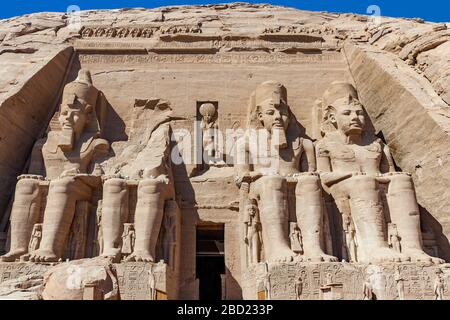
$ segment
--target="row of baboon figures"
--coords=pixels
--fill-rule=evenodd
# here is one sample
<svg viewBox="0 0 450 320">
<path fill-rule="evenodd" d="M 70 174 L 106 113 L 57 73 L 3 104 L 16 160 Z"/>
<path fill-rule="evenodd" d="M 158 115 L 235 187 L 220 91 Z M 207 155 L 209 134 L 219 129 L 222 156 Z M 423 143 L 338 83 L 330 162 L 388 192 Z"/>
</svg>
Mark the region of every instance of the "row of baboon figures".
<svg viewBox="0 0 450 320">
<path fill-rule="evenodd" d="M 288 105 L 286 88 L 278 82 L 268 81 L 259 85 L 250 97 L 247 127 L 265 131 L 267 141 L 276 152 L 268 154 L 253 151 L 248 134 L 242 135 L 238 140 L 245 157 L 243 162 L 235 162 L 236 182 L 240 189 L 241 212 L 245 227 L 244 236 L 250 262 L 261 262 L 260 249 L 262 243 L 264 260 L 270 262 L 287 262 L 299 259 L 310 261 L 337 261 L 335 257 L 326 254 L 322 247 L 324 212 L 322 203 L 324 191 L 332 196 L 343 218 L 348 260 L 368 263 L 412 261 L 416 262 L 443 263 L 441 259 L 429 256 L 423 250 L 419 210 L 411 176 L 405 173 L 397 172 L 388 148 L 367 126 L 365 112 L 352 85 L 344 82 L 333 82 L 322 98 L 322 137 L 316 144 L 305 137 L 298 122 Z M 121 260 L 123 228 L 127 218 L 130 187 L 137 187 L 137 200 L 134 213 L 135 239 L 132 252 L 127 259 L 131 261 L 153 261 L 167 202 L 175 200 L 175 194 L 170 156 L 170 127 L 167 121 L 155 127 L 146 145 L 132 162 L 140 168 L 139 178 L 132 180 L 118 172 L 106 176 L 101 165 L 109 151 L 109 142 L 102 138 L 99 104 L 102 93 L 94 87 L 89 70 L 80 70 L 77 79 L 65 86 L 59 113 L 59 129 L 49 131 L 47 137 L 37 141 L 33 150 L 29 173 L 18 178 L 10 221 L 10 251 L 0 258 L 4 261 L 28 260 L 38 262 L 53 262 L 61 259 L 79 203 L 92 201 L 94 190 L 102 189 L 102 255 L 117 260 Z M 295 212 L 297 223 L 289 233 L 288 189 L 295 189 Z M 199 110 L 204 117 L 202 127 L 213 129 L 215 108 L 205 105 Z M 34 225 L 42 223 L 42 233 L 38 249 L 29 252 L 29 245 Z M 387 224 L 395 236 L 388 241 Z M 301 172 L 302 163 L 307 163 L 307 172 Z M 385 194 L 387 205 L 383 202 L 381 193 Z"/>
</svg>

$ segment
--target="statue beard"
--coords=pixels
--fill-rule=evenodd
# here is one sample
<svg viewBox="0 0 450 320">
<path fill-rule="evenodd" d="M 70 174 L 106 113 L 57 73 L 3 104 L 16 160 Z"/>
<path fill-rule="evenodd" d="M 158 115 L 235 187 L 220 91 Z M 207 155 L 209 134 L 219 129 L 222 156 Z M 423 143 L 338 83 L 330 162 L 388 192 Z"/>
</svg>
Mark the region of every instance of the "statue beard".
<svg viewBox="0 0 450 320">
<path fill-rule="evenodd" d="M 272 130 L 272 145 L 277 149 L 283 149 L 287 148 L 287 142 L 286 131 L 283 129 L 285 128 L 277 127 L 273 127 Z"/>
<path fill-rule="evenodd" d="M 74 132 L 73 128 L 69 129 L 63 129 L 60 135 L 58 145 L 59 148 L 64 151 L 65 150 L 69 150 L 73 149 L 74 139 L 75 132 Z"/>
</svg>

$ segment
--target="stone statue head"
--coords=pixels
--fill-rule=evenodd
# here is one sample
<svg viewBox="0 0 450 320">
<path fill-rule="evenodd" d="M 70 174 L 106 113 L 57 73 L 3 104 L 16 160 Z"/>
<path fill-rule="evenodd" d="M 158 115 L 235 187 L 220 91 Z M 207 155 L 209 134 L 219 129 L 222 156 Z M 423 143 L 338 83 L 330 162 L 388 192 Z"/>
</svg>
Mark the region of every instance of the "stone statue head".
<svg viewBox="0 0 450 320">
<path fill-rule="evenodd" d="M 331 126 L 347 135 L 361 135 L 365 129 L 366 125 L 365 111 L 362 105 L 358 100 L 358 96 L 355 88 L 351 84 L 343 82 L 334 82 L 328 90 L 326 91 L 322 100 L 324 115 L 322 130 L 328 132 Z"/>
<path fill-rule="evenodd" d="M 199 112 L 202 117 L 203 121 L 208 124 L 213 122 L 216 118 L 216 113 L 217 115 L 216 108 L 213 103 L 205 103 L 201 105 L 199 109 Z"/>
<path fill-rule="evenodd" d="M 287 104 L 287 92 L 285 87 L 280 83 L 272 81 L 267 81 L 257 87 L 255 93 L 255 99 L 256 115 L 258 120 L 263 127 L 271 133 L 274 129 L 282 129 L 286 131 L 289 125 L 291 113 Z"/>
<path fill-rule="evenodd" d="M 72 147 L 75 140 L 78 139 L 92 119 L 95 115 L 95 106 L 96 106 L 99 93 L 97 89 L 93 86 L 90 71 L 81 69 L 76 80 L 66 85 L 64 89 L 60 111 L 58 120 L 61 126 L 62 134 L 62 140 L 60 144 L 63 147 Z"/>
<path fill-rule="evenodd" d="M 248 203 L 245 208 L 247 213 L 251 216 L 253 217 L 257 214 L 258 208 L 256 199 L 250 199 Z"/>
</svg>

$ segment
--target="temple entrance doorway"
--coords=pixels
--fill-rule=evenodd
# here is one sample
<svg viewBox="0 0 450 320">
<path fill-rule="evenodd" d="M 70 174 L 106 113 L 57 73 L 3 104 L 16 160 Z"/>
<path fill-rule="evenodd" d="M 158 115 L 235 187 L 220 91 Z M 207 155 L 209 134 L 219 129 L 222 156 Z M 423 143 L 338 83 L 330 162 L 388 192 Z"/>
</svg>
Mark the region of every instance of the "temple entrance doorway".
<svg viewBox="0 0 450 320">
<path fill-rule="evenodd" d="M 209 224 L 197 226 L 196 239 L 196 277 L 199 281 L 199 300 L 220 300 L 224 299 L 225 269 L 224 244 L 224 224 Z"/>
</svg>

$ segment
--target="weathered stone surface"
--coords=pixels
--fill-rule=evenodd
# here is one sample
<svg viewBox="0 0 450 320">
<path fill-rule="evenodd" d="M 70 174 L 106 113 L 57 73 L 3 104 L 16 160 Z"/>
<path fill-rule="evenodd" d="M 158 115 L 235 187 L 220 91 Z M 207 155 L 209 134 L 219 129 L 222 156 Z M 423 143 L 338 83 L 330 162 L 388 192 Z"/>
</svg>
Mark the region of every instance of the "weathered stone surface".
<svg viewBox="0 0 450 320">
<path fill-rule="evenodd" d="M 76 259 L 56 266 L 49 275 L 44 293 L 48 298 L 89 299 L 105 298 L 104 292 L 121 299 L 197 299 L 205 280 L 196 268 L 202 253 L 195 237 L 203 232 L 222 233 L 221 240 L 214 240 L 215 254 L 224 260 L 220 286 L 223 299 L 255 298 L 255 284 L 250 281 L 254 263 L 269 261 L 275 276 L 274 288 L 285 288 L 289 294 L 273 292 L 273 298 L 298 298 L 301 280 L 292 278 L 297 269 L 337 268 L 345 290 L 349 282 L 355 288 L 346 298 L 358 299 L 374 295 L 372 283 L 348 276 L 349 270 L 362 270 L 367 267 L 352 263 L 374 259 L 360 243 L 372 237 L 374 224 L 381 228 L 377 236 L 398 252 L 406 248 L 405 229 L 413 232 L 417 252 L 401 258 L 417 260 L 423 248 L 437 263 L 450 260 L 450 213 L 448 209 L 448 137 L 450 129 L 447 25 L 412 19 L 376 18 L 351 14 L 311 12 L 263 4 L 233 3 L 218 5 L 83 11 L 76 17 L 60 13 L 40 13 L 0 21 L 0 177 L 0 210 L 2 239 L 9 238 L 4 251 L 13 251 L 1 259 L 22 267 L 16 259 L 35 261 L 24 266 L 37 267 L 36 262 Z M 396 167 L 391 163 L 390 171 L 412 172 L 404 205 L 393 204 L 405 225 L 389 221 L 389 192 L 377 185 L 372 195 L 382 195 L 374 202 L 362 191 L 356 197 L 361 209 L 336 208 L 336 193 L 330 193 L 314 150 L 330 141 L 323 130 L 325 103 L 324 92 L 336 81 L 355 85 L 359 101 L 369 115 L 364 133 L 374 131 L 390 148 Z M 221 152 L 216 133 L 231 129 L 264 129 L 282 153 L 273 161 L 283 160 L 276 170 L 252 164 L 241 170 L 233 153 L 241 136 L 236 133 Z M 426 275 L 417 286 L 426 286 L 425 291 L 403 292 L 406 298 L 432 297 L 429 286 L 435 284 L 436 297 L 447 298 L 448 282 L 429 275 L 439 268 L 405 264 L 406 269 Z M 34 275 L 27 275 L 19 282 L 5 282 L 4 297 L 39 297 L 42 288 Z M 350 163 L 345 170 L 331 168 L 329 174 L 341 173 L 387 180 L 383 170 L 351 169 Z M 83 270 L 76 289 L 60 288 L 69 267 Z M 379 150 L 359 142 L 342 145 L 371 153 L 358 156 L 353 160 L 367 164 Z M 101 157 L 92 157 L 84 138 L 86 133 L 103 152 Z M 358 212 L 373 213 L 377 211 L 374 220 L 352 224 Z M 333 282 L 324 288 L 325 297 L 335 296 L 343 287 Z M 386 271 L 389 286 L 404 282 L 392 271 Z M 283 260 L 303 259 L 305 264 L 286 269 Z M 343 242 L 356 242 L 353 255 L 343 249 Z M 353 264 L 329 264 L 338 257 Z M 88 270 L 98 270 L 96 278 L 89 282 Z M 170 161 L 180 153 L 185 163 Z M 13 199 L 16 177 L 24 173 L 20 180 Z M 354 258 L 366 250 L 366 259 Z M 306 298 L 324 298 L 315 292 Z M 91 102 L 91 89 L 99 95 Z M 100 256 L 107 259 L 80 260 Z M 385 299 L 396 299 L 391 291 Z M 42 159 L 45 167 L 36 170 Z M 29 290 L 20 292 L 20 283 Z M 406 205 L 408 214 L 399 213 Z M 202 151 L 210 156 L 202 160 Z"/>
</svg>

